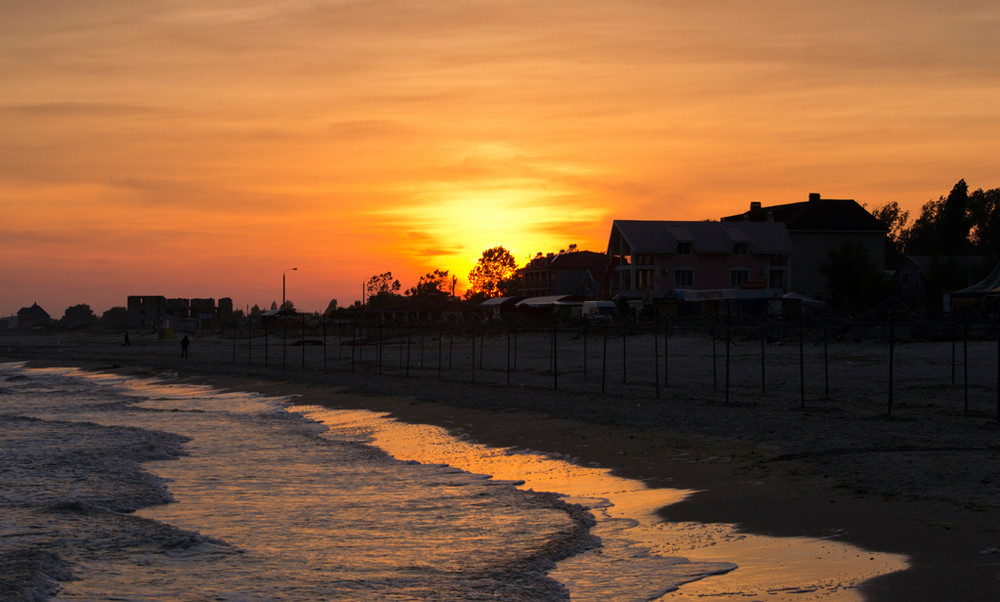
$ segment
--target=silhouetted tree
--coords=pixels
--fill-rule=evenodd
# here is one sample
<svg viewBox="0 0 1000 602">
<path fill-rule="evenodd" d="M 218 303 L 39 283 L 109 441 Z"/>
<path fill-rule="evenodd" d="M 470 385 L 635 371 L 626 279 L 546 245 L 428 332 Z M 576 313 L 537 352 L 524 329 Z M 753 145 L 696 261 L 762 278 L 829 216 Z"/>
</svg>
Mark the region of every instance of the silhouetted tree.
<svg viewBox="0 0 1000 602">
<path fill-rule="evenodd" d="M 939 255 L 941 246 L 940 241 L 940 231 L 941 217 L 943 210 L 944 198 L 942 197 L 937 200 L 929 201 L 922 206 L 920 215 L 904 235 L 904 246 L 906 254 L 913 255 Z"/>
<path fill-rule="evenodd" d="M 1000 187 L 985 191 L 979 188 L 969 196 L 968 205 L 969 222 L 971 223 L 971 241 L 979 253 L 988 254 L 995 254 L 1000 252 Z"/>
<path fill-rule="evenodd" d="M 502 246 L 484 250 L 476 265 L 469 274 L 470 287 L 464 296 L 468 299 L 480 300 L 507 295 L 514 291 L 517 266 L 516 261 L 512 254 Z"/>
<path fill-rule="evenodd" d="M 121 329 L 126 328 L 128 321 L 128 309 L 122 306 L 117 306 L 108 309 L 100 316 L 100 322 L 105 328 L 114 329 Z"/>
<path fill-rule="evenodd" d="M 905 239 L 907 232 L 907 223 L 909 219 L 909 211 L 903 211 L 897 201 L 890 201 L 884 205 L 873 209 L 871 213 L 877 219 L 889 230 L 887 237 L 887 251 L 886 255 L 887 265 L 896 265 L 899 259 L 903 256 Z"/>
<path fill-rule="evenodd" d="M 262 309 L 256 304 L 250 309 L 250 315 L 253 316 L 257 316 L 261 314 L 262 313 Z"/>
<path fill-rule="evenodd" d="M 935 257 L 933 258 L 925 276 L 924 287 L 924 300 L 931 306 L 940 307 L 943 294 L 963 288 L 969 285 L 969 273 L 959 265 L 951 255 L 943 258 Z"/>
<path fill-rule="evenodd" d="M 420 277 L 416 286 L 407 290 L 406 294 L 410 296 L 422 296 L 448 294 L 453 289 L 454 283 L 454 279 L 449 276 L 449 270 L 435 270 Z"/>
<path fill-rule="evenodd" d="M 338 308 L 338 304 L 336 299 L 332 299 L 329 303 L 324 313 L 324 316 L 330 317 L 334 315 Z"/>
<path fill-rule="evenodd" d="M 820 266 L 819 271 L 827 277 L 827 293 L 832 307 L 839 312 L 853 313 L 871 308 L 889 297 L 891 290 L 888 279 L 875 263 L 870 261 L 866 247 L 860 243 L 849 242 L 839 247 L 830 249 L 825 263 Z"/>
<path fill-rule="evenodd" d="M 60 321 L 60 326 L 64 328 L 77 328 L 93 325 L 98 319 L 88 304 L 79 304 L 68 307 Z"/>
<path fill-rule="evenodd" d="M 982 212 L 989 206 L 985 192 L 980 195 L 978 190 L 970 200 L 967 183 L 963 179 L 956 183 L 948 196 L 925 203 L 918 218 L 904 236 L 906 253 L 912 255 L 946 256 L 967 254 L 975 250 L 970 232 L 976 232 L 980 224 L 990 221 Z"/>
<path fill-rule="evenodd" d="M 967 212 L 968 204 L 968 186 L 963 178 L 955 185 L 942 205 L 940 228 L 941 232 L 940 243 L 940 254 L 947 255 L 964 254 L 969 251 L 968 237 L 970 230 Z"/>
<path fill-rule="evenodd" d="M 393 277 L 392 272 L 388 271 L 371 277 L 365 285 L 365 291 L 367 295 L 369 303 L 383 303 L 397 296 L 401 286 L 399 281 Z"/>
</svg>

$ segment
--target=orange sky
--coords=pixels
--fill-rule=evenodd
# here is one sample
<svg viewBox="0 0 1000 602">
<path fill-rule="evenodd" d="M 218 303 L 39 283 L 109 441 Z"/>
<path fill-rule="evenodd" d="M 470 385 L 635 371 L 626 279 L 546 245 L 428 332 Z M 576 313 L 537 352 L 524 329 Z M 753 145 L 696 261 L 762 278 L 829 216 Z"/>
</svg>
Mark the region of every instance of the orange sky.
<svg viewBox="0 0 1000 602">
<path fill-rule="evenodd" d="M 972 189 L 999 187 L 1000 127 L 1000 7 L 994 2 L 893 1 L 795 2 L 564 1 L 286 1 L 0 0 L 0 209 L 0 260 L 4 274 L 0 316 L 36 301 L 57 318 L 71 304 L 87 303 L 99 313 L 135 294 L 232 298 L 239 308 L 280 300 L 282 271 L 288 267 L 288 297 L 302 310 L 323 310 L 332 297 L 349 305 L 371 275 L 391 270 L 407 288 L 436 267 L 465 277 L 483 249 L 504 244 L 522 264 L 534 254 L 568 247 L 604 251 L 612 219 L 706 219 L 743 211 L 753 199 L 769 204 L 805 200 L 810 191 L 878 206 L 893 199 L 914 213 L 964 177 Z"/>
</svg>

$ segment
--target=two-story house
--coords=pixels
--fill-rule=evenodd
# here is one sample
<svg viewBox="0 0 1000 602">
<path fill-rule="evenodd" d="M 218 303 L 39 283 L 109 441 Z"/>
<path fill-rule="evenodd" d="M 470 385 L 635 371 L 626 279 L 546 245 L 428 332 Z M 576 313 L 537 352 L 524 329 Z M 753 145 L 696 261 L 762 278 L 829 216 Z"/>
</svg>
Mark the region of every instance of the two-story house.
<svg viewBox="0 0 1000 602">
<path fill-rule="evenodd" d="M 518 271 L 518 295 L 533 297 L 560 295 L 574 295 L 592 298 L 604 294 L 603 285 L 606 280 L 608 268 L 608 256 L 603 253 L 571 250 L 570 252 L 561 252 L 557 254 L 539 255 Z"/>
<path fill-rule="evenodd" d="M 777 222 L 652 221 L 614 220 L 608 245 L 608 252 L 612 265 L 610 284 L 611 294 L 622 299 L 658 299 L 672 295 L 687 301 L 746 298 L 778 297 L 787 292 L 790 279 L 789 257 L 794 248 L 784 224 Z"/>
<path fill-rule="evenodd" d="M 820 194 L 811 193 L 808 201 L 763 207 L 760 202 L 751 202 L 750 210 L 744 213 L 722 218 L 724 222 L 748 222 L 755 223 L 780 222 L 784 224 L 794 246 L 794 253 L 790 263 L 795 275 L 794 280 L 784 283 L 790 290 L 810 297 L 823 298 L 827 295 L 827 279 L 820 269 L 828 260 L 830 251 L 849 243 L 863 246 L 871 263 L 881 272 L 885 267 L 885 242 L 888 228 L 853 199 L 824 199 Z"/>
</svg>

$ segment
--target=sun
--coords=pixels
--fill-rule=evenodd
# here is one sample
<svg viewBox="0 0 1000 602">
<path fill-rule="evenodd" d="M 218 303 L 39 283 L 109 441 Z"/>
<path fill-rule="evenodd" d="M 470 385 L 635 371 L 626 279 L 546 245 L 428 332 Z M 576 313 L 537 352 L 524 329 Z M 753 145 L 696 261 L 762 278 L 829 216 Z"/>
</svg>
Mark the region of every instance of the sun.
<svg viewBox="0 0 1000 602">
<path fill-rule="evenodd" d="M 400 225 L 399 248 L 394 250 L 399 257 L 408 257 L 411 263 L 445 269 L 458 278 L 456 292 L 467 289 L 467 276 L 486 249 L 501 246 L 508 250 L 522 267 L 538 252 L 555 252 L 573 242 L 592 243 L 580 229 L 580 224 L 598 224 L 604 219 L 604 210 L 572 202 L 564 192 L 540 189 L 535 187 L 508 187 L 464 192 L 453 190 L 440 190 L 410 207 L 397 208 L 391 212 L 391 219 Z"/>
</svg>

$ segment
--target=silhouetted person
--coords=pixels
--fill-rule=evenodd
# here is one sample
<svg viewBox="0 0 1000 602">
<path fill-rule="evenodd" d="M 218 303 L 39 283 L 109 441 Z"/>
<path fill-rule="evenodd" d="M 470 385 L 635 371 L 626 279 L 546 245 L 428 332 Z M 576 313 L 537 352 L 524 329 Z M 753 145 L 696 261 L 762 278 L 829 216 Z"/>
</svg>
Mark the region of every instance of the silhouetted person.
<svg viewBox="0 0 1000 602">
<path fill-rule="evenodd" d="M 123 346 L 130 346 L 130 342 L 128 332 L 126 331 L 124 335 L 124 341 Z"/>
<path fill-rule="evenodd" d="M 188 349 L 190 342 L 189 338 L 185 335 L 181 341 L 181 358 L 188 358 Z"/>
</svg>

